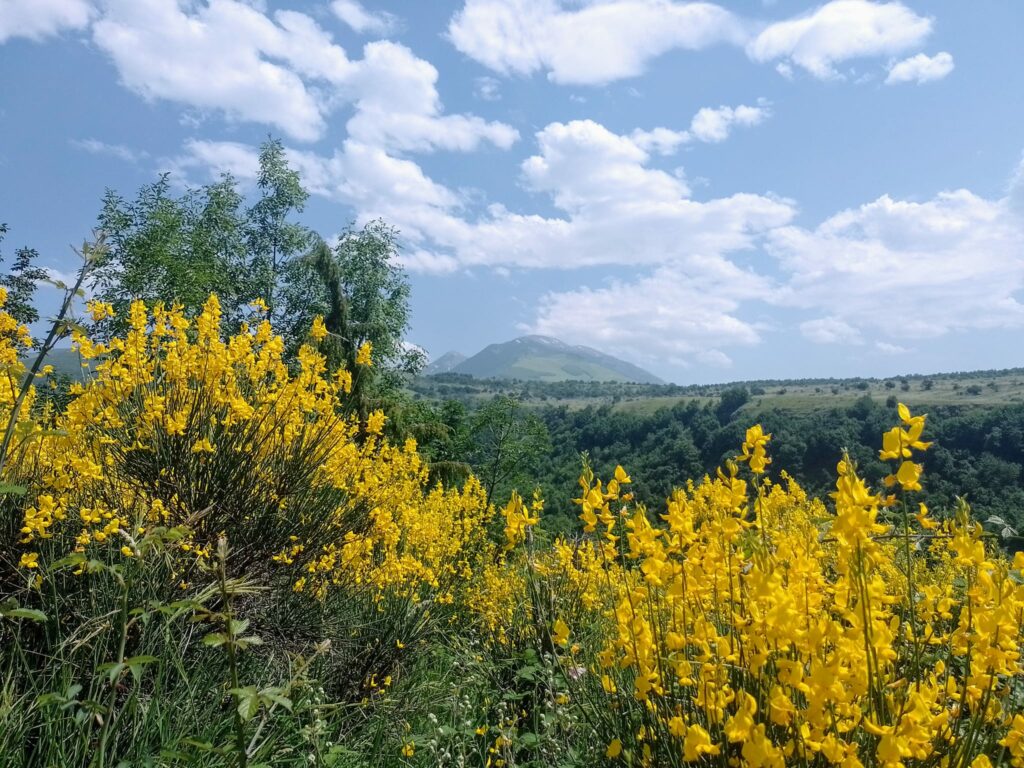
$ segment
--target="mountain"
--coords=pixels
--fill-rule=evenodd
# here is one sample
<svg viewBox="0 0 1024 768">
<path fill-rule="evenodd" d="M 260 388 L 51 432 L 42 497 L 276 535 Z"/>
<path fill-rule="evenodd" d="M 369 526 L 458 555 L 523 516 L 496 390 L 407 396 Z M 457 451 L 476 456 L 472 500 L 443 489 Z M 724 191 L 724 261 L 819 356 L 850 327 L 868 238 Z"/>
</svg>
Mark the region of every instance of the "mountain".
<svg viewBox="0 0 1024 768">
<path fill-rule="evenodd" d="M 615 381 L 659 384 L 663 382 L 652 374 L 632 364 L 588 347 L 570 345 L 551 337 L 530 334 L 504 343 L 493 344 L 451 368 L 451 372 L 470 375 L 477 378 L 490 378 L 553 381 L 579 380 L 586 381 Z"/>
<path fill-rule="evenodd" d="M 461 353 L 456 351 L 450 351 L 430 363 L 424 368 L 423 373 L 427 375 L 431 375 L 451 372 L 454 368 L 467 359 L 467 357 Z"/>
</svg>

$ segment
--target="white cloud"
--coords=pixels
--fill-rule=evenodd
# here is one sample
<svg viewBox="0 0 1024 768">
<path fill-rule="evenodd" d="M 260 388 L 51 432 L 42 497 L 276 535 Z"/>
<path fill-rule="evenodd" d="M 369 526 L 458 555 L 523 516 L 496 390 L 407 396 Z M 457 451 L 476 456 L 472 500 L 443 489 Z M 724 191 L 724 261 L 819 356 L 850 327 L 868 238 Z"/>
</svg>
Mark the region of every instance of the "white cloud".
<svg viewBox="0 0 1024 768">
<path fill-rule="evenodd" d="M 370 145 L 390 148 L 397 151 L 429 151 L 435 149 L 473 151 L 484 141 L 506 149 L 518 139 L 518 132 L 506 124 L 486 121 L 474 115 L 441 115 L 442 108 L 436 86 L 438 72 L 430 63 L 417 57 L 407 47 L 387 41 L 366 44 L 363 60 L 357 63 L 347 86 L 355 98 L 356 113 L 347 124 L 348 134 L 351 139 Z"/>
<path fill-rule="evenodd" d="M 899 2 L 881 3 L 868 0 L 834 0 L 806 15 L 770 24 L 746 45 L 748 54 L 754 61 L 765 62 L 779 60 L 799 66 L 817 78 L 825 79 L 837 77 L 836 64 L 855 58 L 894 55 L 921 45 L 932 31 L 931 19 L 918 15 Z"/>
<path fill-rule="evenodd" d="M 258 150 L 250 145 L 236 142 L 197 140 L 189 140 L 184 145 L 185 154 L 170 161 L 172 171 L 187 178 L 192 170 L 197 169 L 208 174 L 209 180 L 215 180 L 223 174 L 228 174 L 241 181 L 253 181 L 257 178 L 259 166 Z"/>
<path fill-rule="evenodd" d="M 448 35 L 458 50 L 499 73 L 529 74 L 545 69 L 550 79 L 557 83 L 595 85 L 641 74 L 649 61 L 673 49 L 699 50 L 724 41 L 741 46 L 746 36 L 745 25 L 729 11 L 710 3 L 676 2 L 672 0 L 606 0 L 602 2 L 564 4 L 555 0 L 467 0 L 463 8 L 450 20 Z"/>
<path fill-rule="evenodd" d="M 93 4 L 88 0 L 0 0 L 0 44 L 13 37 L 24 37 L 37 40 L 58 34 L 63 31 L 83 29 L 88 25 L 95 12 Z"/>
<path fill-rule="evenodd" d="M 368 12 L 361 3 L 356 0 L 333 0 L 330 7 L 336 17 L 353 29 L 356 33 L 383 36 L 392 32 L 398 27 L 398 19 L 392 14 L 385 12 Z"/>
<path fill-rule="evenodd" d="M 498 73 L 528 75 L 542 71 L 559 84 L 598 85 L 642 74 L 651 60 L 671 50 L 699 50 L 722 43 L 745 48 L 749 58 L 759 62 L 777 62 L 776 69 L 786 78 L 792 77 L 794 64 L 822 79 L 840 77 L 835 65 L 854 58 L 896 55 L 921 45 L 932 31 L 932 20 L 915 13 L 900 2 L 876 2 L 872 0 L 833 0 L 803 15 L 769 24 L 745 19 L 714 3 L 671 0 L 467 0 L 450 21 L 448 31 L 451 42 L 462 52 Z"/>
<path fill-rule="evenodd" d="M 760 123 L 769 116 L 769 109 L 764 105 L 756 107 L 741 105 L 734 108 L 723 106 L 716 108 L 702 108 L 694 117 L 691 123 L 690 132 L 695 138 L 701 141 L 714 143 L 725 141 L 734 125 L 747 126 L 753 126 Z"/>
<path fill-rule="evenodd" d="M 348 123 L 349 136 L 360 142 L 398 152 L 440 149 L 469 151 L 486 141 L 507 148 L 519 135 L 509 126 L 470 115 L 445 115 L 436 88 L 437 70 L 404 46 L 383 40 L 365 45 L 362 60 L 352 60 L 310 16 L 292 11 L 277 11 L 270 16 L 241 0 L 211 0 L 182 4 L 175 0 L 105 0 L 103 16 L 94 24 L 94 39 L 113 59 L 124 85 L 147 98 L 177 101 L 195 109 L 224 113 L 228 118 L 272 125 L 301 142 L 322 138 L 329 114 L 344 104 L 355 104 L 355 113 Z"/>
<path fill-rule="evenodd" d="M 496 101 L 501 100 L 500 83 L 497 79 L 487 76 L 481 76 L 474 79 L 474 95 L 478 98 L 485 101 Z"/>
<path fill-rule="evenodd" d="M 113 59 L 123 85 L 147 98 L 178 101 L 200 109 L 222 112 L 232 119 L 253 121 L 275 126 L 298 140 L 318 139 L 325 128 L 324 114 L 327 108 L 319 87 L 342 84 L 350 75 L 353 66 L 346 55 L 308 15 L 280 10 L 272 19 L 251 6 L 236 0 L 220 0 L 184 5 L 174 0 L 106 0 L 102 17 L 93 25 L 94 42 Z"/>
<path fill-rule="evenodd" d="M 768 248 L 789 276 L 786 285 L 774 294 L 780 303 L 826 311 L 835 319 L 857 329 L 896 339 L 936 337 L 953 330 L 1024 326 L 1024 309 L 1019 294 L 1024 288 L 1024 224 L 1008 198 L 990 201 L 964 189 L 940 194 L 924 202 L 897 201 L 886 195 L 865 205 L 836 214 L 811 230 L 789 225 L 768 234 Z"/>
<path fill-rule="evenodd" d="M 862 344 L 863 340 L 860 333 L 857 329 L 837 317 L 824 317 L 801 323 L 800 330 L 803 336 L 813 342 L 821 344 L 845 343 L 852 344 Z"/>
<path fill-rule="evenodd" d="M 707 258 L 752 247 L 766 230 L 787 224 L 795 213 L 790 202 L 753 194 L 740 194 L 704 201 L 693 200 L 684 179 L 649 166 L 649 154 L 628 136 L 617 135 L 591 120 L 551 124 L 537 134 L 538 152 L 522 163 L 522 182 L 527 189 L 552 201 L 560 215 L 521 214 L 494 203 L 475 216 L 459 194 L 430 179 L 415 162 L 389 154 L 386 148 L 350 138 L 329 158 L 312 152 L 290 150 L 289 158 L 313 193 L 355 206 L 361 219 L 383 216 L 400 228 L 411 245 L 410 268 L 449 271 L 456 266 L 567 268 L 598 264 L 660 265 L 702 254 Z M 212 161 L 208 143 L 193 143 L 181 164 L 186 168 Z M 221 143 L 225 157 L 220 165 L 232 167 L 237 145 Z"/>
<path fill-rule="evenodd" d="M 665 155 L 674 154 L 680 146 L 695 141 L 714 143 L 725 141 L 734 125 L 751 126 L 758 124 L 768 117 L 770 113 L 766 102 L 760 106 L 754 107 L 742 105 L 735 107 L 702 108 L 693 117 L 689 130 L 677 131 L 662 127 L 658 127 L 650 131 L 639 129 L 633 131 L 630 135 L 630 140 L 644 151 Z"/>
<path fill-rule="evenodd" d="M 644 152 L 652 152 L 662 155 L 670 155 L 675 153 L 680 146 L 690 142 L 693 138 L 689 131 L 675 131 L 661 126 L 649 131 L 637 129 L 630 134 L 631 141 Z"/>
<path fill-rule="evenodd" d="M 875 349 L 884 354 L 895 356 L 908 354 L 911 350 L 905 347 L 887 342 L 881 341 L 875 343 Z"/>
<path fill-rule="evenodd" d="M 659 268 L 648 276 L 629 283 L 615 281 L 605 287 L 594 289 L 585 287 L 567 292 L 550 293 L 542 298 L 536 321 L 527 330 L 585 344 L 628 359 L 683 365 L 692 357 L 717 366 L 729 365 L 731 361 L 719 347 L 753 345 L 761 340 L 756 326 L 735 316 L 741 300 L 754 298 L 765 289 L 765 280 L 737 268 L 724 259 L 693 258 L 677 266 Z"/>
<path fill-rule="evenodd" d="M 92 154 L 109 155 L 129 163 L 136 163 L 150 156 L 146 151 L 133 149 L 123 145 L 106 143 L 93 138 L 77 140 L 72 140 L 70 144 Z"/>
<path fill-rule="evenodd" d="M 954 61 L 952 55 L 947 52 L 941 52 L 931 57 L 922 53 L 900 61 L 896 63 L 890 68 L 885 84 L 894 84 L 914 82 L 919 84 L 942 79 L 952 72 L 954 68 Z"/>
</svg>

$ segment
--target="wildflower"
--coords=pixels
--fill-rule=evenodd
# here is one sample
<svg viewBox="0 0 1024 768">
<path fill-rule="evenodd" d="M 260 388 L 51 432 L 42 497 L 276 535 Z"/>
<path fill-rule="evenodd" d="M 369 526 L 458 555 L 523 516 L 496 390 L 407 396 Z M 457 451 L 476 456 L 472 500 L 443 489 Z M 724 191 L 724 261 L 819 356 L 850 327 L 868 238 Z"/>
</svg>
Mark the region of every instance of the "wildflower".
<svg viewBox="0 0 1024 768">
<path fill-rule="evenodd" d="M 686 730 L 683 747 L 684 753 L 684 762 L 695 762 L 699 760 L 705 755 L 718 755 L 721 749 L 716 745 L 712 744 L 711 738 L 708 732 L 698 724 L 690 724 Z"/>
<path fill-rule="evenodd" d="M 21 556 L 19 566 L 29 569 L 35 569 L 39 567 L 38 560 L 38 553 L 33 552 L 31 553 L 23 553 Z"/>
<path fill-rule="evenodd" d="M 608 745 L 605 754 L 606 758 L 615 759 L 621 755 L 622 751 L 622 744 L 620 738 L 614 738 Z"/>
<path fill-rule="evenodd" d="M 369 414 L 367 418 L 366 429 L 367 433 L 373 435 L 378 435 L 382 433 L 386 417 L 383 412 L 384 411 L 378 409 Z"/>
<path fill-rule="evenodd" d="M 212 454 L 216 452 L 216 448 L 208 438 L 203 438 L 194 442 L 191 451 L 194 454 L 204 454 L 202 453 Z"/>
<path fill-rule="evenodd" d="M 569 628 L 562 619 L 557 619 L 554 624 L 551 636 L 553 642 L 564 647 L 568 644 L 568 640 L 570 633 L 570 629 Z"/>
<path fill-rule="evenodd" d="M 97 300 L 91 300 L 86 303 L 86 308 L 94 322 L 99 322 L 107 318 L 114 317 L 114 311 L 113 306 L 108 303 Z"/>
<path fill-rule="evenodd" d="M 358 349 L 355 361 L 357 365 L 367 366 L 368 367 L 372 366 L 372 343 L 369 341 L 365 341 Z"/>
<path fill-rule="evenodd" d="M 412 741 L 404 743 L 401 753 L 404 757 L 410 758 L 414 756 L 415 752 L 415 743 Z"/>
<path fill-rule="evenodd" d="M 527 530 L 539 522 L 539 517 L 530 515 L 518 493 L 513 490 L 509 503 L 501 510 L 506 522 L 504 531 L 506 539 L 505 549 L 509 550 L 522 543 L 525 539 Z"/>
<path fill-rule="evenodd" d="M 737 461 L 748 462 L 750 468 L 753 473 L 759 475 L 764 473 L 767 464 L 771 463 L 771 459 L 767 457 L 766 447 L 771 438 L 771 434 L 764 433 L 761 425 L 756 425 L 747 429 L 745 439 L 741 447 L 742 451 L 741 455 L 737 457 Z"/>
<path fill-rule="evenodd" d="M 313 320 L 310 332 L 310 336 L 314 341 L 319 342 L 323 340 L 328 334 L 327 328 L 321 315 L 317 315 Z"/>
</svg>

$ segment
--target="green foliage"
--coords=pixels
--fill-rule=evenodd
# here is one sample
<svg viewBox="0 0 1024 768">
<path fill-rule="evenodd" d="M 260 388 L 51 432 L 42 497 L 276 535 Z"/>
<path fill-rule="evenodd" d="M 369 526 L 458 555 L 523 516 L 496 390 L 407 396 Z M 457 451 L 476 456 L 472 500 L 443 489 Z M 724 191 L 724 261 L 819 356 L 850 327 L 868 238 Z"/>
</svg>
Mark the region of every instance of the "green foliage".
<svg viewBox="0 0 1024 768">
<path fill-rule="evenodd" d="M 30 324 L 39 321 L 39 313 L 33 302 L 38 282 L 49 279 L 47 271 L 34 263 L 40 254 L 34 249 L 24 247 L 17 250 L 10 270 L 5 274 L 0 276 L 0 284 L 8 290 L 8 296 L 5 309 L 14 319 L 23 324 Z M 0 244 L 8 230 L 6 224 L 0 224 Z M 0 254 L 0 264 L 4 260 Z"/>
<path fill-rule="evenodd" d="M 529 412 L 514 398 L 499 395 L 479 409 L 470 419 L 467 437 L 466 458 L 487 491 L 488 500 L 506 498 L 512 489 L 528 481 L 534 474 L 542 457 L 550 450 L 547 430 L 537 416 Z"/>
<path fill-rule="evenodd" d="M 165 174 L 157 182 L 143 187 L 134 200 L 129 200 L 112 190 L 107 190 L 97 224 L 106 235 L 109 250 L 93 274 L 96 297 L 113 305 L 117 313 L 104 330 L 109 335 L 121 334 L 129 305 L 133 299 L 183 304 L 188 314 L 196 314 L 211 292 L 217 293 L 228 316 L 237 313 L 239 307 L 259 294 L 250 270 L 251 260 L 247 245 L 247 226 L 242 197 L 231 178 L 225 175 L 219 182 L 174 197 L 169 177 Z"/>
</svg>

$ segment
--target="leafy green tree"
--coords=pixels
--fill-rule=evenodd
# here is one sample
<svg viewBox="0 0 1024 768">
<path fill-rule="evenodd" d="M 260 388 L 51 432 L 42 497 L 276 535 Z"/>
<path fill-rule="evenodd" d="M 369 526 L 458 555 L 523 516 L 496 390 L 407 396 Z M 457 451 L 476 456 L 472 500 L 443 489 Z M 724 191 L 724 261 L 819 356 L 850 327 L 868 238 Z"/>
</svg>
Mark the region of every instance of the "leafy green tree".
<svg viewBox="0 0 1024 768">
<path fill-rule="evenodd" d="M 505 498 L 517 483 L 529 482 L 542 458 L 550 449 L 550 437 L 544 423 L 533 414 L 528 412 L 515 397 L 497 396 L 484 405 L 473 415 L 467 436 L 468 446 L 466 454 L 469 463 L 486 490 L 488 504 L 494 498 Z"/>
<path fill-rule="evenodd" d="M 302 211 L 309 194 L 302 188 L 298 173 L 288 167 L 283 148 L 279 141 L 269 140 L 261 146 L 257 182 L 258 198 L 248 208 L 235 180 L 226 174 L 218 181 L 176 196 L 166 173 L 156 182 L 143 187 L 132 201 L 108 189 L 97 224 L 106 237 L 108 252 L 93 274 L 95 295 L 113 305 L 118 315 L 105 329 L 109 334 L 123 330 L 125 309 L 132 300 L 180 302 L 189 314 L 198 312 L 211 292 L 217 294 L 227 321 L 239 321 L 246 305 L 259 298 L 266 302 L 275 325 L 285 320 L 282 299 L 292 259 L 307 250 L 314 239 L 313 232 L 292 218 Z"/>
<path fill-rule="evenodd" d="M 108 251 L 92 273 L 96 297 L 112 304 L 117 314 L 105 330 L 110 334 L 122 331 L 127 307 L 133 300 L 181 302 L 189 313 L 196 313 L 212 291 L 217 293 L 228 315 L 251 296 L 246 286 L 248 261 L 242 198 L 231 178 L 227 175 L 218 182 L 177 196 L 173 196 L 169 177 L 165 173 L 157 182 L 143 187 L 134 200 L 128 200 L 111 189 L 106 192 L 97 225 L 106 236 Z"/>
<path fill-rule="evenodd" d="M 388 399 L 393 407 L 396 403 L 396 393 L 406 377 L 420 371 L 424 361 L 422 352 L 405 344 L 404 339 L 409 326 L 409 286 L 407 277 L 397 260 L 399 253 L 397 229 L 377 219 L 360 228 L 347 227 L 333 248 L 319 240 L 309 253 L 289 263 L 282 293 L 286 330 L 294 345 L 301 343 L 316 314 L 322 315 L 329 335 L 322 346 L 331 366 L 343 366 L 358 373 L 354 382 L 353 402 L 367 404 L 372 400 Z M 358 367 L 355 362 L 358 351 L 366 342 L 372 346 L 372 368 Z"/>
<path fill-rule="evenodd" d="M 8 293 L 5 309 L 15 320 L 22 324 L 36 323 L 41 317 L 34 303 L 34 296 L 38 282 L 49 279 L 47 271 L 35 264 L 39 254 L 35 249 L 24 247 L 16 251 L 10 270 L 6 274 L 0 275 L 0 284 L 7 289 Z M 0 224 L 0 243 L 9 230 L 6 224 Z M 0 264 L 4 260 L 0 255 Z"/>
<path fill-rule="evenodd" d="M 302 212 L 309 195 L 302 186 L 299 173 L 288 166 L 283 146 L 279 140 L 268 140 L 260 148 L 257 183 L 259 198 L 248 211 L 246 217 L 246 234 L 250 272 L 256 284 L 253 292 L 264 300 L 270 309 L 271 320 L 275 322 L 280 319 L 285 308 L 280 306 L 284 280 L 291 262 L 295 256 L 306 251 L 315 240 L 315 235 L 306 227 L 289 219 L 292 215 Z"/>
</svg>

